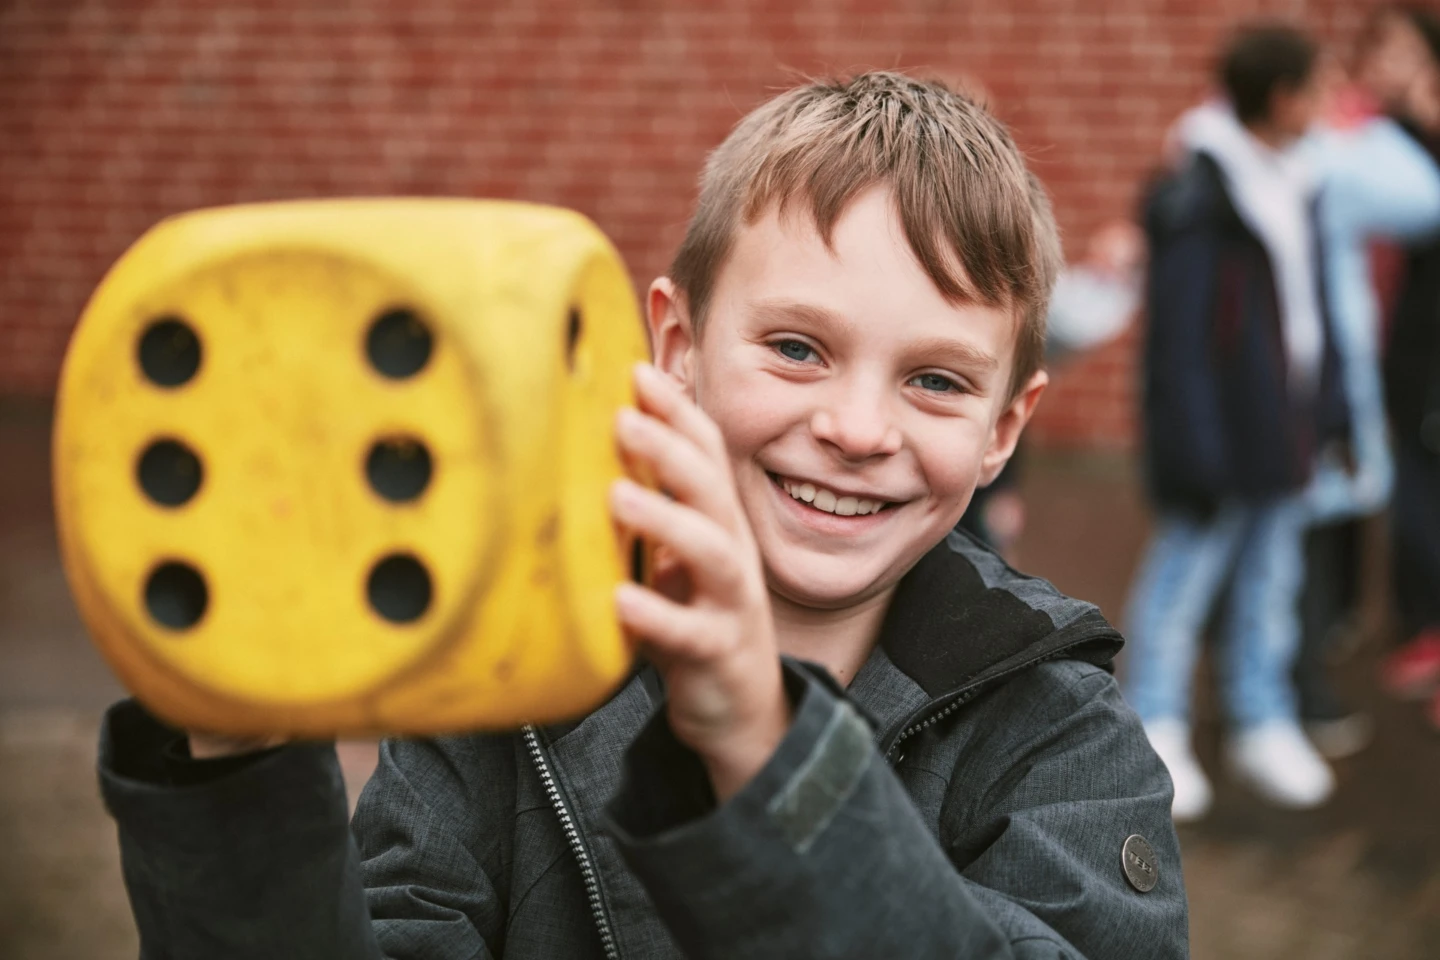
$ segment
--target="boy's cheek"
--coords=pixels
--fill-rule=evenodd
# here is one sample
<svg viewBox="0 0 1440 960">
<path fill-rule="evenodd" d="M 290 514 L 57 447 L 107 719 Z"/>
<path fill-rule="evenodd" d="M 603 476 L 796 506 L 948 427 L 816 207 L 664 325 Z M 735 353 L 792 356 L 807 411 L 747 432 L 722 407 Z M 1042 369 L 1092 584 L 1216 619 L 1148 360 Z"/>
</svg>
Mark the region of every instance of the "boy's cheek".
<svg viewBox="0 0 1440 960">
<path fill-rule="evenodd" d="M 915 447 L 920 453 L 920 458 L 932 495 L 938 499 L 968 503 L 975 489 L 984 479 L 986 454 L 989 447 L 989 432 L 981 424 L 971 421 L 960 421 L 943 430 L 932 431 L 914 438 Z"/>
<path fill-rule="evenodd" d="M 701 395 L 699 406 L 717 424 L 731 457 L 732 466 L 739 467 L 751 460 L 760 449 L 784 436 L 807 421 L 801 414 L 786 409 L 785 398 L 764 393 L 738 381 L 733 390 L 715 391 L 715 395 Z M 763 397 L 762 402 L 755 402 L 757 397 Z"/>
</svg>

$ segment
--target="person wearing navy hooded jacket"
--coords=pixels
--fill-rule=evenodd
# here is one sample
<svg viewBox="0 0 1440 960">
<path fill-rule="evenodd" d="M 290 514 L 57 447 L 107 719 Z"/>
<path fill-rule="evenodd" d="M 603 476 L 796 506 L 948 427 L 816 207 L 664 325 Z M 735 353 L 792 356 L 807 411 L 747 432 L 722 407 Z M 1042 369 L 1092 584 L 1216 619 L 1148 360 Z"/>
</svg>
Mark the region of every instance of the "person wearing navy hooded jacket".
<svg viewBox="0 0 1440 960">
<path fill-rule="evenodd" d="M 1148 486 L 1157 514 L 1155 531 L 1132 590 L 1127 620 L 1134 645 L 1125 690 L 1175 783 L 1174 818 L 1197 819 L 1209 807 L 1211 788 L 1190 747 L 1189 702 L 1199 637 L 1224 587 L 1229 586 L 1218 675 L 1231 730 L 1226 752 L 1232 769 L 1266 798 L 1284 807 L 1305 808 L 1325 802 L 1334 787 L 1331 772 L 1300 729 L 1291 674 L 1299 639 L 1297 601 L 1303 578 L 1303 536 L 1310 517 L 1303 496 L 1321 448 L 1347 438 L 1348 411 L 1321 280 L 1315 213 L 1316 182 L 1298 145 L 1321 106 L 1317 48 L 1308 37 L 1289 27 L 1265 24 L 1239 30 L 1222 55 L 1219 72 L 1226 97 L 1189 111 L 1176 126 L 1181 157 L 1149 193 L 1143 215 L 1150 257 L 1143 393 L 1144 446 Z"/>
</svg>

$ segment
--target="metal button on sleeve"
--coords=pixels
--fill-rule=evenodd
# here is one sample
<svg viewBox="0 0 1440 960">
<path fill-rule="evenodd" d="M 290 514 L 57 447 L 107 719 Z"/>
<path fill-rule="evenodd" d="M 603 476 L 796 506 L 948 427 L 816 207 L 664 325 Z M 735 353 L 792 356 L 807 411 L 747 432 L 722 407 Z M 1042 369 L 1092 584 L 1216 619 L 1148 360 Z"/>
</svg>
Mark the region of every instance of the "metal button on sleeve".
<svg viewBox="0 0 1440 960">
<path fill-rule="evenodd" d="M 1130 884 L 1141 893 L 1149 892 L 1157 885 L 1159 877 L 1158 860 L 1154 850 L 1142 836 L 1137 834 L 1129 836 L 1124 842 L 1121 857 L 1123 871 Z"/>
</svg>

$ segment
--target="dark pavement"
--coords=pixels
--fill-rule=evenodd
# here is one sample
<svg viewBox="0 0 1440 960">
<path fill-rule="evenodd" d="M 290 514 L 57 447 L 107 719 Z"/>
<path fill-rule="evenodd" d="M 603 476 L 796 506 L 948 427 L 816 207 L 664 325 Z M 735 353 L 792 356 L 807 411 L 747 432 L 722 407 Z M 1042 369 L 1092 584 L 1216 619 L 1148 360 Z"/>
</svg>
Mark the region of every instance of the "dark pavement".
<svg viewBox="0 0 1440 960">
<path fill-rule="evenodd" d="M 1440 737 L 1427 731 L 1415 706 L 1387 703 L 1373 689 L 1374 664 L 1390 640 L 1379 538 L 1373 536 L 1362 640 L 1335 672 L 1340 689 L 1377 718 L 1377 741 L 1365 753 L 1337 765 L 1340 789 L 1329 807 L 1306 815 L 1271 811 L 1218 775 L 1216 809 L 1204 824 L 1181 831 L 1192 913 L 1193 956 L 1200 960 L 1268 960 L 1272 958 L 1426 960 L 1440 957 Z M 135 957 L 137 945 L 119 877 L 114 832 L 99 803 L 94 780 L 94 736 L 99 714 L 121 691 L 88 642 L 69 600 L 58 561 L 48 495 L 48 407 L 40 402 L 0 400 L 0 851 L 0 959 L 13 960 L 104 960 Z M 1118 617 L 1147 524 L 1131 465 L 1118 457 L 1031 455 L 1022 482 L 1030 515 L 1017 564 Z M 1208 695 L 1200 706 L 1202 763 L 1218 774 L 1218 725 Z M 352 788 L 360 785 L 373 763 L 373 746 L 347 743 L 342 750 Z"/>
</svg>

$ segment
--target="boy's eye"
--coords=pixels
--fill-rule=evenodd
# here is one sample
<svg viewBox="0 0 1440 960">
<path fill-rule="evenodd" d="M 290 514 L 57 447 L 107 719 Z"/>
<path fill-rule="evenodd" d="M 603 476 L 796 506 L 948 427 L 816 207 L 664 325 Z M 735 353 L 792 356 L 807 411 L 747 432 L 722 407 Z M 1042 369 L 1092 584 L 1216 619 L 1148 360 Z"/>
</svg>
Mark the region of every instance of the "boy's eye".
<svg viewBox="0 0 1440 960">
<path fill-rule="evenodd" d="M 785 339 L 775 342 L 774 347 L 786 358 L 800 362 L 807 362 L 815 353 L 814 349 L 804 342 L 791 339 Z"/>
<path fill-rule="evenodd" d="M 910 382 L 927 391 L 940 392 L 960 392 L 960 388 L 951 380 L 938 374 L 922 374 L 913 378 Z"/>
</svg>

